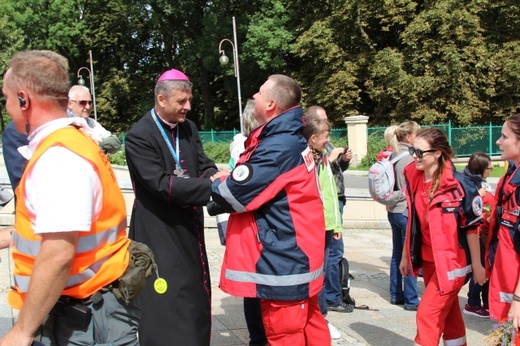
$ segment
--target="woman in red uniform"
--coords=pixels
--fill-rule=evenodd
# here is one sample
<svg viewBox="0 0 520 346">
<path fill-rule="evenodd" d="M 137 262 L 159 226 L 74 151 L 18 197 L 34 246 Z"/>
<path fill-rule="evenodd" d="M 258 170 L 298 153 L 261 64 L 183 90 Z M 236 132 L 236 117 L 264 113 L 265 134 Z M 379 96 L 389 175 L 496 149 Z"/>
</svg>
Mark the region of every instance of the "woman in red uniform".
<svg viewBox="0 0 520 346">
<path fill-rule="evenodd" d="M 500 321 L 511 319 L 518 333 L 514 345 L 520 345 L 519 334 L 520 320 L 520 233 L 518 229 L 519 223 L 518 202 L 520 194 L 520 173 L 518 169 L 520 161 L 520 112 L 509 117 L 503 125 L 501 135 L 497 142 L 501 155 L 501 159 L 508 161 L 509 165 L 506 175 L 499 180 L 495 195 L 496 207 L 492 215 L 491 220 L 487 257 L 489 266 L 485 269 L 490 270 L 489 301 L 490 318 Z"/>
<path fill-rule="evenodd" d="M 477 230 L 482 218 L 482 201 L 475 184 L 456 173 L 451 160 L 453 152 L 444 133 L 435 128 L 422 128 L 417 132 L 413 147 L 408 150 L 415 160 L 404 169 L 406 183 L 408 210 L 408 225 L 405 245 L 400 266 L 400 270 L 403 276 L 409 275 L 412 267 L 415 276 L 422 265 L 425 290 L 417 311 L 417 332 L 414 345 L 437 346 L 442 335 L 445 344 L 456 346 L 466 345 L 465 327 L 458 299 L 458 294 L 472 270 L 471 257 L 476 259 L 473 274 L 475 281 L 482 285 L 486 280 L 485 274 L 479 258 L 479 240 Z"/>
</svg>

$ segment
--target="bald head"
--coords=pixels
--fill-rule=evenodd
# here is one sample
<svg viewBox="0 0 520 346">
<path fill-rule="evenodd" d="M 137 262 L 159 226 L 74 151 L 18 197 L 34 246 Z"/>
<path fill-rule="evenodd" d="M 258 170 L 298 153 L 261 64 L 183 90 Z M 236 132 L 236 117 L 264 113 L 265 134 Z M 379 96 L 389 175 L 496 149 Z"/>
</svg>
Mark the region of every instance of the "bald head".
<svg viewBox="0 0 520 346">
<path fill-rule="evenodd" d="M 327 115 L 325 110 L 323 107 L 316 105 L 312 105 L 314 106 L 309 107 L 305 113 L 305 119 L 306 123 L 310 121 L 312 119 L 318 119 L 327 120 Z"/>
</svg>

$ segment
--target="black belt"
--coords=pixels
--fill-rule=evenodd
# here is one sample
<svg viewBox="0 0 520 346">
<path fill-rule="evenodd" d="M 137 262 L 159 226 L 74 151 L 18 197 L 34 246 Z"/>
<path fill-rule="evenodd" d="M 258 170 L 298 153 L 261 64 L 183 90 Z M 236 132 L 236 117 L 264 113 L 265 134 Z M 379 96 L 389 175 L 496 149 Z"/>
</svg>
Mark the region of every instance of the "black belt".
<svg viewBox="0 0 520 346">
<path fill-rule="evenodd" d="M 90 304 L 97 304 L 103 300 L 102 294 L 111 291 L 111 289 L 117 285 L 117 279 L 116 281 L 107 285 L 103 287 L 98 291 L 90 296 L 86 298 L 80 299 L 64 295 L 61 295 L 58 301 L 64 304 L 72 305 L 77 304 L 89 305 Z"/>
</svg>

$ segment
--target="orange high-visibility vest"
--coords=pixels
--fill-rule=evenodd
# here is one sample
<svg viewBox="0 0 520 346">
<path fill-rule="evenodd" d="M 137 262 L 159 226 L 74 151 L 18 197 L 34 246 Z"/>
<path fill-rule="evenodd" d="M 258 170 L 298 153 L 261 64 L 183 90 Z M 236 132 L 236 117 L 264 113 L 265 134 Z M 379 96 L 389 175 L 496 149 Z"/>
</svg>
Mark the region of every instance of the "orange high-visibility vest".
<svg viewBox="0 0 520 346">
<path fill-rule="evenodd" d="M 68 281 L 62 294 L 79 299 L 87 298 L 120 277 L 127 268 L 129 261 L 128 247 L 130 242 L 126 234 L 126 209 L 123 197 L 108 158 L 104 155 L 97 144 L 78 128 L 70 126 L 58 130 L 52 133 L 40 143 L 32 157 L 28 162 L 16 192 L 16 209 L 15 230 L 13 234 L 14 286 L 8 296 L 8 302 L 13 308 L 21 309 L 26 294 L 28 290 L 35 259 L 40 250 L 41 242 L 41 236 L 35 235 L 32 228 L 30 216 L 24 202 L 26 198 L 25 186 L 28 173 L 32 171 L 34 165 L 44 152 L 52 146 L 63 146 L 87 160 L 93 167 L 100 179 L 103 191 L 102 205 L 99 217 L 93 221 L 89 232 L 78 232 L 78 238 L 75 256 Z"/>
</svg>

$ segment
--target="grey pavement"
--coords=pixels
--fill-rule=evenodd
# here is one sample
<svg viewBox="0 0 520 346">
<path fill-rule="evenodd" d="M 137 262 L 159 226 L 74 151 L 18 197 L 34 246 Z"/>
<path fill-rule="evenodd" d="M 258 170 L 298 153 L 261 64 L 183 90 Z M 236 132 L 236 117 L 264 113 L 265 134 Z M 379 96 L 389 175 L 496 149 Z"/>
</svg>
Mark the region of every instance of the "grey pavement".
<svg viewBox="0 0 520 346">
<path fill-rule="evenodd" d="M 327 319 L 340 330 L 343 338 L 333 341 L 332 345 L 412 345 L 415 334 L 415 312 L 406 311 L 400 306 L 390 305 L 389 300 L 389 265 L 391 254 L 391 229 L 348 229 L 344 231 L 345 253 L 349 261 L 351 272 L 355 278 L 351 282 L 351 295 L 356 301 L 356 305 L 367 305 L 371 310 L 356 309 L 351 313 L 329 312 Z M 215 231 L 207 229 L 207 249 L 209 254 L 213 281 L 213 323 L 212 346 L 237 345 L 247 345 L 247 332 L 243 316 L 241 299 L 227 295 L 217 288 L 223 251 Z M 476 317 L 464 315 L 466 325 L 468 345 L 480 345 L 484 336 L 492 330 L 493 322 Z M 458 294 L 461 307 L 466 303 L 467 286 Z M 424 284 L 421 277 L 418 281 L 420 294 L 424 293 Z"/>
<path fill-rule="evenodd" d="M 415 312 L 406 311 L 400 306 L 390 305 L 389 300 L 389 266 L 391 254 L 391 229 L 382 227 L 377 229 L 359 227 L 344 230 L 345 253 L 355 280 L 351 280 L 351 295 L 358 305 L 368 305 L 369 310 L 356 309 L 351 313 L 329 312 L 327 319 L 341 331 L 342 339 L 334 340 L 332 345 L 412 345 L 415 334 Z M 230 296 L 217 287 L 225 248 L 220 245 L 213 217 L 207 216 L 206 221 L 207 250 L 209 258 L 212 281 L 212 337 L 211 346 L 247 345 L 248 337 L 242 306 L 242 298 Z M 17 314 L 6 304 L 6 296 L 10 286 L 12 265 L 9 249 L 0 250 L 1 261 L 0 266 L 0 336 L 12 326 Z M 463 315 L 466 324 L 468 345 L 481 345 L 484 337 L 492 328 L 493 322 L 475 317 Z M 133 198 L 128 173 L 124 167 L 114 167 L 123 192 L 129 200 Z M 12 224 L 12 201 L 0 213 L 0 225 Z M 359 195 L 367 192 L 346 189 L 348 193 L 346 208 L 355 208 Z M 8 182 L 3 161 L 0 161 L 0 183 L 8 189 Z M 461 307 L 466 303 L 467 286 L 458 294 Z M 419 278 L 418 283 L 420 294 L 424 291 L 423 280 Z"/>
</svg>

